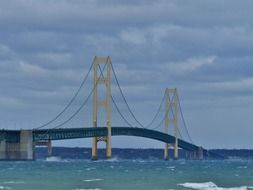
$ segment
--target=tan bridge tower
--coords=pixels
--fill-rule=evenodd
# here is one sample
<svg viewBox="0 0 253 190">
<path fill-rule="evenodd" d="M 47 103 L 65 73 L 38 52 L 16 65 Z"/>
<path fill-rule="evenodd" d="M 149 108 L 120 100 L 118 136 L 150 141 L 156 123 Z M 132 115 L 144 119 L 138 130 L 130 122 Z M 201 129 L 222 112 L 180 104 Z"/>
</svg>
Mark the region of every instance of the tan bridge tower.
<svg viewBox="0 0 253 190">
<path fill-rule="evenodd" d="M 107 57 L 99 57 L 95 56 L 93 64 L 94 74 L 94 87 L 93 100 L 93 127 L 98 127 L 98 109 L 102 107 L 103 108 L 105 108 L 106 112 L 106 125 L 108 132 L 107 136 L 103 137 L 95 137 L 93 138 L 92 151 L 92 159 L 95 160 L 98 158 L 97 147 L 98 142 L 103 140 L 106 144 L 106 157 L 108 160 L 111 156 L 111 79 L 110 75 L 111 69 L 111 61 L 109 56 Z M 101 85 L 105 85 L 106 91 L 106 99 L 102 100 L 98 100 L 98 89 Z M 103 74 L 104 69 L 102 70 L 101 70 L 99 66 L 100 64 L 104 68 L 106 67 L 106 75 Z M 98 73 L 102 73 L 99 75 L 98 77 Z"/>
<path fill-rule="evenodd" d="M 167 88 L 165 92 L 165 126 L 164 131 L 167 135 L 169 132 L 169 127 L 172 123 L 174 127 L 174 134 L 175 138 L 174 147 L 174 159 L 178 159 L 178 132 L 179 134 L 178 127 L 178 97 L 177 90 L 176 88 L 170 89 Z M 169 157 L 169 144 L 166 143 L 165 145 L 164 154 L 164 158 L 166 161 Z"/>
</svg>

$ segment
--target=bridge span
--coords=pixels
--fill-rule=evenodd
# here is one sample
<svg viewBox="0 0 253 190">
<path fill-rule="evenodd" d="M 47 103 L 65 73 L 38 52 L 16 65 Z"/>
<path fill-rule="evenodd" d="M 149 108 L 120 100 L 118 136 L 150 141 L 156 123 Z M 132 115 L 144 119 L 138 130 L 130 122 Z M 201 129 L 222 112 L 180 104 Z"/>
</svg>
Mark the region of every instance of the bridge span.
<svg viewBox="0 0 253 190">
<path fill-rule="evenodd" d="M 0 160 L 31 160 L 35 159 L 34 152 L 36 145 L 44 145 L 48 146 L 49 150 L 48 150 L 50 155 L 52 151 L 51 148 L 51 141 L 59 140 L 76 139 L 84 138 L 101 137 L 105 137 L 108 135 L 108 131 L 107 127 L 99 127 L 95 128 L 92 127 L 88 128 L 68 128 L 52 129 L 30 130 L 0 130 Z M 157 140 L 169 144 L 174 144 L 177 139 L 173 136 L 157 131 L 149 129 L 126 127 L 112 127 L 111 130 L 112 136 L 131 136 L 142 137 Z M 205 157 L 222 158 L 222 157 L 206 150 L 201 147 L 195 145 L 185 141 L 181 139 L 178 139 L 178 147 L 185 150 L 190 158 L 199 159 L 204 159 Z"/>
<path fill-rule="evenodd" d="M 200 159 L 208 156 L 211 157 L 221 157 L 210 152 L 203 148 L 194 144 L 188 130 L 182 111 L 179 97 L 176 88 L 166 88 L 164 95 L 156 113 L 147 126 L 143 125 L 136 117 L 131 109 L 121 88 L 114 69 L 113 65 L 109 56 L 105 57 L 95 57 L 89 69 L 80 86 L 70 101 L 57 115 L 47 122 L 30 130 L 0 130 L 0 160 L 34 160 L 34 150 L 36 146 L 48 146 L 48 155 L 52 154 L 52 141 L 57 140 L 83 138 L 92 138 L 92 159 L 97 159 L 98 155 L 98 142 L 103 141 L 106 145 L 106 157 L 110 158 L 112 154 L 111 136 L 134 136 L 147 138 L 157 140 L 164 143 L 164 159 L 168 159 L 169 153 L 169 147 L 173 147 L 174 151 L 174 158 L 178 160 L 178 148 L 184 149 L 187 153 L 189 158 Z M 89 77 L 91 70 L 93 70 L 93 84 L 91 90 L 85 99 L 76 111 L 66 118 L 61 123 L 55 124 L 55 121 L 63 115 L 70 107 L 76 99 L 84 85 Z M 83 109 L 88 108 L 88 102 L 92 98 L 92 128 L 69 128 L 63 127 L 69 122 Z M 113 95 L 111 88 L 111 72 L 114 78 L 115 84 L 124 103 L 127 109 L 120 109 Z M 117 117 L 115 121 L 121 121 L 125 127 L 114 127 L 112 124 L 112 109 L 113 107 Z M 183 139 L 182 130 L 185 131 L 186 136 Z M 125 111 L 127 111 L 129 117 L 125 117 Z M 104 117 L 101 116 L 102 110 Z M 100 124 L 98 126 L 98 120 Z"/>
</svg>

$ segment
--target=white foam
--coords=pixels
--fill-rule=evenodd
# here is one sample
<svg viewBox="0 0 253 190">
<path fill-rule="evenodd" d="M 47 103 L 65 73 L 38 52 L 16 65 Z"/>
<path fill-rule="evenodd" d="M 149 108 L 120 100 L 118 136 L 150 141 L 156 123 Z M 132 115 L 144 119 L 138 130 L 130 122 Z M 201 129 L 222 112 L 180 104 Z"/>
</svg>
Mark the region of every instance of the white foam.
<svg viewBox="0 0 253 190">
<path fill-rule="evenodd" d="M 82 180 L 85 182 L 91 182 L 98 181 L 102 181 L 103 179 L 96 178 L 94 179 L 90 179 Z"/>
<path fill-rule="evenodd" d="M 119 160 L 119 158 L 115 156 L 116 157 L 113 157 L 109 159 L 108 159 L 104 161 L 111 162 L 118 162 Z"/>
<path fill-rule="evenodd" d="M 88 189 L 81 189 L 77 188 L 73 190 L 100 190 L 102 189 L 98 188 L 90 189 L 92 188 Z"/>
<path fill-rule="evenodd" d="M 59 162 L 63 160 L 59 157 L 47 157 L 46 160 L 48 162 Z"/>
<path fill-rule="evenodd" d="M 94 167 L 90 167 L 92 168 L 87 168 L 84 170 L 88 171 L 95 170 L 97 169 Z"/>
<path fill-rule="evenodd" d="M 130 160 L 135 163 L 135 162 L 142 163 L 148 162 L 148 160 L 136 159 L 132 159 L 134 160 Z"/>
<path fill-rule="evenodd" d="M 2 183 L 6 184 L 25 184 L 25 182 L 23 181 L 6 181 Z"/>
<path fill-rule="evenodd" d="M 12 188 L 5 186 L 0 186 L 0 190 L 10 190 Z"/>
<path fill-rule="evenodd" d="M 175 166 L 170 166 L 168 167 L 165 168 L 172 170 L 170 171 L 173 171 L 175 170 Z"/>
<path fill-rule="evenodd" d="M 188 183 L 179 184 L 177 184 L 186 188 L 194 189 L 199 190 L 247 190 L 247 186 L 235 187 L 226 188 L 222 187 L 218 187 L 215 183 L 211 182 L 199 183 L 192 183 L 186 182 Z"/>
</svg>

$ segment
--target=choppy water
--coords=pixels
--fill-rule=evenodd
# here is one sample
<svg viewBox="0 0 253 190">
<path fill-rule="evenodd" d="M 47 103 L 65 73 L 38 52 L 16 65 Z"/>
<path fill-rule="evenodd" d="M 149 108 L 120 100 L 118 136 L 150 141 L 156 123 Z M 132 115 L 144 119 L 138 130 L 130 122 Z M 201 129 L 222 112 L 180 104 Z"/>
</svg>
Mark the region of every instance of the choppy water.
<svg viewBox="0 0 253 190">
<path fill-rule="evenodd" d="M 0 162 L 0 190 L 77 190 L 163 190 L 182 189 L 211 190 L 238 189 L 242 190 L 253 189 L 253 161 L 249 160 L 204 161 L 187 161 L 183 160 L 173 161 L 149 160 L 120 160 L 114 159 L 110 161 L 98 161 L 94 162 L 89 160 L 62 160 L 55 158 L 49 160 L 29 162 Z"/>
</svg>

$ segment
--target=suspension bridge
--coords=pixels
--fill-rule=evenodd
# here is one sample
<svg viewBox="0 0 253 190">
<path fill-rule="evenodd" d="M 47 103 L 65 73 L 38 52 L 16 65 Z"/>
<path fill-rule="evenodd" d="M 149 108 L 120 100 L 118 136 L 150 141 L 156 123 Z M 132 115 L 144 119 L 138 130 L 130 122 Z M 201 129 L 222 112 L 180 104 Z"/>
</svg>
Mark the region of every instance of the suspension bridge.
<svg viewBox="0 0 253 190">
<path fill-rule="evenodd" d="M 164 159 L 169 159 L 169 149 L 173 149 L 173 158 L 178 160 L 178 149 L 185 149 L 187 158 L 194 159 L 202 159 L 210 157 L 217 158 L 223 158 L 223 157 L 209 151 L 194 143 L 189 133 L 183 114 L 177 89 L 173 89 L 167 88 L 159 105 L 157 111 L 147 125 L 144 125 L 136 116 L 132 110 L 124 94 L 112 63 L 110 57 L 97 57 L 96 55 L 84 79 L 72 98 L 68 103 L 57 115 L 47 122 L 32 129 L 11 130 L 4 129 L 0 130 L 0 160 L 31 160 L 35 159 L 35 150 L 36 146 L 48 146 L 48 156 L 52 156 L 52 141 L 68 139 L 92 138 L 92 153 L 91 158 L 95 160 L 98 159 L 98 142 L 104 142 L 106 146 L 106 157 L 109 159 L 112 155 L 112 144 L 111 142 L 112 136 L 132 136 L 153 139 L 164 143 Z M 73 126 L 72 122 L 86 107 L 92 107 L 91 116 L 91 124 L 83 127 Z M 89 92 L 78 108 L 65 118 L 64 114 L 74 106 L 75 102 L 83 89 L 87 92 L 88 87 L 84 87 L 88 82 L 90 74 L 93 69 L 93 83 Z M 120 95 L 121 101 L 119 104 L 112 91 L 112 79 L 111 74 L 113 75 L 114 84 Z M 118 125 L 112 125 L 112 113 L 114 118 L 124 124 Z M 124 104 L 124 110 L 119 106 Z"/>
</svg>

